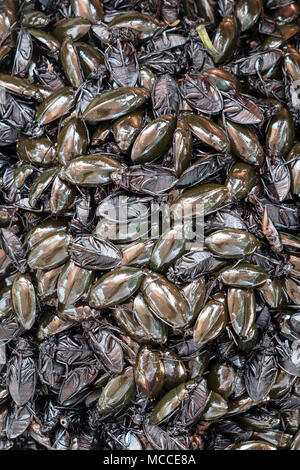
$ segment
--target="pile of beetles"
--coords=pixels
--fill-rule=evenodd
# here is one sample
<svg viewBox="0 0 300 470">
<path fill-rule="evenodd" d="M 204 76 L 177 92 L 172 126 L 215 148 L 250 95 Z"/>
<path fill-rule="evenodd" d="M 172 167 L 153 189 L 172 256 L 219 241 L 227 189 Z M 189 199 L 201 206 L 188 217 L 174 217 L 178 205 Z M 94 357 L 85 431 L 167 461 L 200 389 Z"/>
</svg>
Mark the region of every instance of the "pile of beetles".
<svg viewBox="0 0 300 470">
<path fill-rule="evenodd" d="M 294 0 L 0 0 L 0 450 L 35 450 L 300 450 L 300 224 L 299 220 L 300 152 L 300 3 Z M 193 224 L 200 214 L 203 220 L 201 243 L 191 243 L 184 231 L 179 235 L 178 214 L 189 211 Z M 152 216 L 162 205 L 169 210 L 169 227 L 164 229 L 165 217 L 161 212 L 154 227 Z"/>
</svg>

